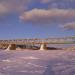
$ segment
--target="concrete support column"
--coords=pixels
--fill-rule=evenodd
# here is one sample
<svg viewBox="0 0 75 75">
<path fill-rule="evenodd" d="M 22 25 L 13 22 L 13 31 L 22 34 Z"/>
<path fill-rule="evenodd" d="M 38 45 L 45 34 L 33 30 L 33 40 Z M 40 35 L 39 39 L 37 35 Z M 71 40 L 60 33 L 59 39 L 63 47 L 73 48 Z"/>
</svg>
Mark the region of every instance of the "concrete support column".
<svg viewBox="0 0 75 75">
<path fill-rule="evenodd" d="M 40 50 L 46 50 L 47 48 L 45 43 L 42 43 L 40 47 Z"/>
<path fill-rule="evenodd" d="M 14 44 L 10 44 L 6 50 L 16 50 L 16 45 Z"/>
</svg>

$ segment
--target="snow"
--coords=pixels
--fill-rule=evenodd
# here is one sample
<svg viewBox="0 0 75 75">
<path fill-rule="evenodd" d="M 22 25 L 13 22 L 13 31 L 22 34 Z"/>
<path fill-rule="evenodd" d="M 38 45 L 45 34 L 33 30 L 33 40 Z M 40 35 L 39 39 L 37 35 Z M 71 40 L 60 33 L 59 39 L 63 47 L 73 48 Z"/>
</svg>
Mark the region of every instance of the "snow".
<svg viewBox="0 0 75 75">
<path fill-rule="evenodd" d="M 1 49 L 0 54 L 0 75 L 75 75 L 75 51 L 73 50 L 74 51 L 70 50 L 69 51 L 67 50 L 54 50 L 42 51 L 37 50 L 33 51 L 35 50 L 28 51 L 30 50 L 20 51 L 4 51 L 4 50 L 2 51 Z"/>
</svg>

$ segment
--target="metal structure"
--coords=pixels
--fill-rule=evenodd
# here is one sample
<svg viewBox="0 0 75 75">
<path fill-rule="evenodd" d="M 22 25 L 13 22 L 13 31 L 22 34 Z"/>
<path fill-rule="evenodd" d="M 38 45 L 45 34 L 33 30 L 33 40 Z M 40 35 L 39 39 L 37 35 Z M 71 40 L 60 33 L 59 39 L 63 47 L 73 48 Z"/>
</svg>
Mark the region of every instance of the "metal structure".
<svg viewBox="0 0 75 75">
<path fill-rule="evenodd" d="M 6 40 L 0 40 L 0 44 L 19 44 L 17 45 L 22 44 L 20 45 L 29 44 L 39 44 L 43 43 L 48 44 L 68 44 L 75 43 L 75 38 L 71 37 L 65 37 L 63 38 L 51 38 L 41 39 L 37 38 L 31 39 L 20 39 Z"/>
<path fill-rule="evenodd" d="M 45 46 L 48 44 L 75 44 L 75 37 L 66 37 L 62 38 L 51 38 L 41 39 L 37 38 L 29 39 L 20 39 L 6 40 L 0 40 L 0 45 L 2 44 L 13 45 L 11 44 L 20 45 L 33 45 L 37 44 L 42 45 L 43 49 L 42 47 L 43 50 L 44 46 Z M 40 45 L 40 47 L 41 47 L 41 46 Z M 45 47 L 45 48 L 46 48 L 47 47 Z"/>
</svg>

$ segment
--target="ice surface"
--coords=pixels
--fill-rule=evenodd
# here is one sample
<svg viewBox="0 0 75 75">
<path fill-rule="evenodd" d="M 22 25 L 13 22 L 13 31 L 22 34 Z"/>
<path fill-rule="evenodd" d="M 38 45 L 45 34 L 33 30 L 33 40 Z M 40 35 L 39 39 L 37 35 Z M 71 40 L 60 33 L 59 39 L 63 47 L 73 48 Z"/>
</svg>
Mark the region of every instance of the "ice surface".
<svg viewBox="0 0 75 75">
<path fill-rule="evenodd" d="M 75 51 L 61 50 L 55 50 L 51 51 L 53 50 L 45 51 L 37 51 L 39 50 L 35 51 L 34 50 L 28 51 L 30 50 L 26 51 L 28 50 L 22 51 L 2 51 L 1 49 L 0 54 L 0 75 L 75 75 Z"/>
</svg>

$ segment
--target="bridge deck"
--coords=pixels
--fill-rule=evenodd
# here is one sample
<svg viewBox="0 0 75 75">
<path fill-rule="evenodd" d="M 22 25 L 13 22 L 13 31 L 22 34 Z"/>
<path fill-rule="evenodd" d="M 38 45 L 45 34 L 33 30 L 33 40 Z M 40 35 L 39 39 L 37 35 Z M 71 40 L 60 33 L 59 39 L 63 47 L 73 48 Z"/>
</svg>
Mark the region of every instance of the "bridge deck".
<svg viewBox="0 0 75 75">
<path fill-rule="evenodd" d="M 20 45 L 29 44 L 43 44 L 41 43 L 50 44 L 75 44 L 75 38 L 70 38 L 72 37 L 68 38 L 53 38 L 41 39 L 20 39 L 8 40 L 0 40 L 0 44 L 22 44 Z"/>
</svg>

